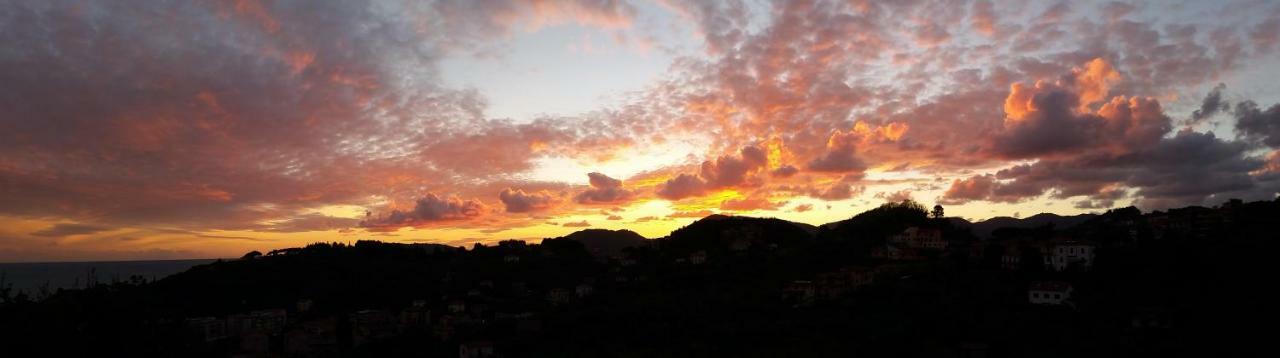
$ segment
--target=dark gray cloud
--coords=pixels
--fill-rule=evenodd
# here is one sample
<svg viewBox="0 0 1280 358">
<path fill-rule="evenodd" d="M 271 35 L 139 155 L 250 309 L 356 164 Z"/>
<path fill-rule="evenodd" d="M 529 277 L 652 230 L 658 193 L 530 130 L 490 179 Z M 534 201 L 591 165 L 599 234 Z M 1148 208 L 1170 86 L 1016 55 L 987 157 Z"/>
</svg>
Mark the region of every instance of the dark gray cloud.
<svg viewBox="0 0 1280 358">
<path fill-rule="evenodd" d="M 1200 108 L 1192 112 L 1192 122 L 1198 122 L 1211 117 L 1219 113 L 1229 110 L 1230 104 L 1223 99 L 1223 92 L 1225 89 L 1225 84 L 1219 83 L 1210 91 L 1202 101 Z"/>
<path fill-rule="evenodd" d="M 60 237 L 91 234 L 112 230 L 110 227 L 84 224 L 67 224 L 63 223 L 54 225 L 31 233 L 30 234 L 34 236 L 51 237 Z"/>
<path fill-rule="evenodd" d="M 1260 142 L 1272 148 L 1280 148 L 1280 104 L 1276 104 L 1262 110 L 1254 101 L 1245 101 L 1237 103 L 1234 112 L 1236 120 L 1236 131 L 1248 139 Z"/>
<path fill-rule="evenodd" d="M 380 229 L 395 230 L 402 227 L 426 225 L 433 222 L 471 219 L 488 213 L 490 209 L 480 201 L 472 199 L 465 200 L 452 196 L 445 198 L 431 192 L 416 201 L 413 209 L 408 211 L 394 210 L 386 214 L 374 216 L 373 215 L 360 222 L 360 226 L 376 230 Z"/>
<path fill-rule="evenodd" d="M 619 204 L 627 202 L 635 197 L 635 193 L 629 190 L 623 188 L 622 181 L 597 172 L 588 173 L 590 189 L 581 192 L 575 196 L 575 201 L 582 204 Z"/>
<path fill-rule="evenodd" d="M 499 192 L 499 199 L 504 205 L 507 212 L 515 213 L 519 213 L 543 210 L 551 207 L 559 201 L 559 196 L 549 192 L 543 191 L 528 193 L 518 189 L 514 190 L 509 188 Z"/>
</svg>

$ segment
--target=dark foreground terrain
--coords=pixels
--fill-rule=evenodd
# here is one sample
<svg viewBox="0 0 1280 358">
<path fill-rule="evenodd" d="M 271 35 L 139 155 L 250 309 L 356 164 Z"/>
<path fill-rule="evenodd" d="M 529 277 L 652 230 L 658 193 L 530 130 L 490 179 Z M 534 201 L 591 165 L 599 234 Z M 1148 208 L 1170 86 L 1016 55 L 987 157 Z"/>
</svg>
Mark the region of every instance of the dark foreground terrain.
<svg viewBox="0 0 1280 358">
<path fill-rule="evenodd" d="M 38 299 L 30 294 L 0 287 L 0 356 L 299 356 L 579 357 L 834 356 L 957 357 L 1256 356 L 1270 337 L 1271 290 L 1280 222 L 1280 202 L 1231 202 L 1213 208 L 1195 207 L 1143 214 L 1133 207 L 1079 217 L 1041 216 L 974 223 L 933 215 L 913 202 L 889 204 L 846 220 L 817 227 L 774 219 L 710 216 L 659 239 L 648 240 L 629 231 L 589 230 L 535 244 L 513 241 L 469 248 L 360 241 L 352 245 L 319 243 L 203 265 L 157 281 L 139 279 L 100 283 L 84 289 L 59 291 Z"/>
</svg>

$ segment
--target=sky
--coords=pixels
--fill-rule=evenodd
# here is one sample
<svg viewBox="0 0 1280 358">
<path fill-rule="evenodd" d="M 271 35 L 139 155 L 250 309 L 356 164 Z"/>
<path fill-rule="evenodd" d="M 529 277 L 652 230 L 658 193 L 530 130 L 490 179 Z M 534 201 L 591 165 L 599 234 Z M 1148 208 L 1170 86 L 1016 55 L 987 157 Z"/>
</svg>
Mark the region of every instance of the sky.
<svg viewBox="0 0 1280 358">
<path fill-rule="evenodd" d="M 969 220 L 1050 212 L 1071 215 L 1133 205 L 1145 211 L 1192 205 L 1215 206 L 1229 199 L 1272 200 L 1280 190 L 1280 3 L 1272 1 L 706 1 L 542 0 L 336 1 L 109 1 L 7 0 L 0 8 L 0 227 L 0 262 L 238 257 L 246 252 L 361 239 L 457 245 L 555 237 L 586 228 L 629 229 L 656 238 L 711 213 L 781 218 L 815 225 L 840 220 L 886 202 L 911 199 Z"/>
</svg>

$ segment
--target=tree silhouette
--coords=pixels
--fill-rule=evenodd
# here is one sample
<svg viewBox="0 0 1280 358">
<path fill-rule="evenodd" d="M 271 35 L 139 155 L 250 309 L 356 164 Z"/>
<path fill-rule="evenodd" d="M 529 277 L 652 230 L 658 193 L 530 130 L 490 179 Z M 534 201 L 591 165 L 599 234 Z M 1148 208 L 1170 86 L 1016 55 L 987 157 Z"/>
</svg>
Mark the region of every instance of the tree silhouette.
<svg viewBox="0 0 1280 358">
<path fill-rule="evenodd" d="M 944 212 L 944 208 L 939 204 L 934 206 L 931 212 L 931 216 L 936 219 L 940 219 L 944 217 L 945 216 Z"/>
</svg>

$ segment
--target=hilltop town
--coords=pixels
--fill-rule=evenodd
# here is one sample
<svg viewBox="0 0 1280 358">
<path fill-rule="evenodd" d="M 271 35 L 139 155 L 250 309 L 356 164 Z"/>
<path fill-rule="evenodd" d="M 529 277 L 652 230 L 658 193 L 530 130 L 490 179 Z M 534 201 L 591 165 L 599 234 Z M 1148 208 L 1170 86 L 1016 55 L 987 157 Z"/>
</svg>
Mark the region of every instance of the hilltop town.
<svg viewBox="0 0 1280 358">
<path fill-rule="evenodd" d="M 1232 324 L 1267 307 L 1255 289 L 1271 279 L 1263 272 L 1275 254 L 1280 201 L 1246 203 L 1234 199 L 1214 207 L 1192 207 L 1145 213 L 1131 207 L 1075 217 L 1046 216 L 978 222 L 946 217 L 941 205 L 929 210 L 913 202 L 890 203 L 842 221 L 816 226 L 775 219 L 711 215 L 661 238 L 647 239 L 631 231 L 588 230 L 534 244 L 516 240 L 469 247 L 360 241 L 352 245 L 325 243 L 261 253 L 201 266 L 155 282 L 140 280 L 107 283 L 39 298 L 0 289 L 0 334 L 7 350 L 45 355 L 240 356 L 298 357 L 411 355 L 471 358 L 533 356 L 822 356 L 833 355 L 982 357 L 1057 356 L 1128 356 L 1247 349 L 1247 345 L 1221 346 L 1218 339 L 1244 340 L 1263 332 L 1237 332 Z"/>
</svg>

